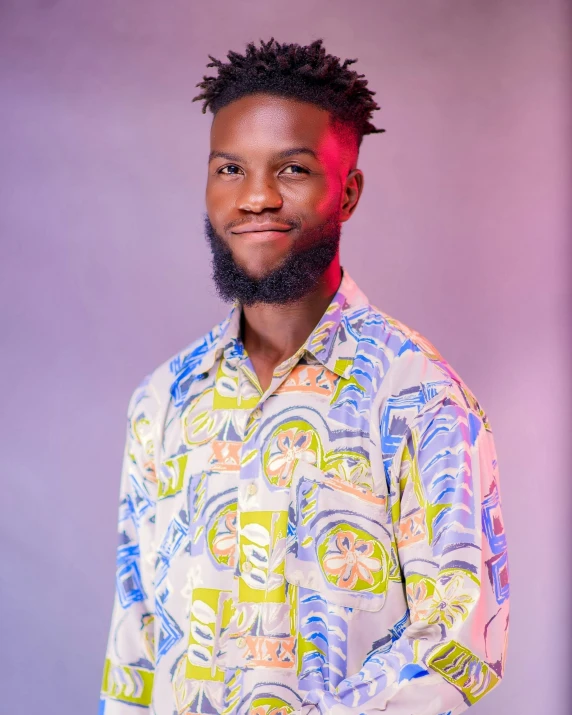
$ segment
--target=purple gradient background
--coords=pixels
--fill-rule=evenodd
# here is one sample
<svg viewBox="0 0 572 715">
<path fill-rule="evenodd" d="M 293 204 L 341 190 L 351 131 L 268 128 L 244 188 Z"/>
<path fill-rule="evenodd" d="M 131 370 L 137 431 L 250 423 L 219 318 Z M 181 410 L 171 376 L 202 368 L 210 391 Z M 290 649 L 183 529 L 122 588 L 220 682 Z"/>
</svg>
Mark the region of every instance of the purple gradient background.
<svg viewBox="0 0 572 715">
<path fill-rule="evenodd" d="M 2 550 L 1 713 L 79 715 L 96 712 L 113 592 L 119 474 L 128 397 L 142 376 L 219 320 L 227 309 L 214 295 L 201 221 L 210 119 L 192 99 L 210 53 L 218 57 L 261 37 L 305 43 L 322 36 L 329 52 L 360 60 L 356 68 L 367 75 L 382 107 L 374 119 L 388 134 L 365 138 L 359 163 L 367 178 L 360 208 L 343 230 L 342 262 L 377 306 L 430 338 L 475 392 L 489 415 L 496 438 L 511 559 L 512 613 L 508 666 L 504 684 L 470 712 L 563 715 L 570 712 L 570 503 L 570 202 L 571 118 L 570 3 L 547 0 L 418 0 L 407 2 L 314 0 L 262 1 L 40 0 L 33 2 L 0 0 L 0 253 L 3 480 L 0 531 Z"/>
</svg>

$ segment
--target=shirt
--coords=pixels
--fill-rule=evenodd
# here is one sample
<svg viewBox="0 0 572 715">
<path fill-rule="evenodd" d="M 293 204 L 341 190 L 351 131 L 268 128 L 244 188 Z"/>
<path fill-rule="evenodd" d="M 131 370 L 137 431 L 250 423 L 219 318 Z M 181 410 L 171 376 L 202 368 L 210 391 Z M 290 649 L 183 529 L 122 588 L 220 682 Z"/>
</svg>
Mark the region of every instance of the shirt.
<svg viewBox="0 0 572 715">
<path fill-rule="evenodd" d="M 426 338 L 372 305 L 344 269 L 338 291 L 303 347 L 275 368 L 270 386 L 263 392 L 240 336 L 241 307 L 237 301 L 221 324 L 150 374 L 131 396 L 121 484 L 115 601 L 103 678 L 100 715 L 133 715 L 135 705 L 156 715 L 203 713 L 254 715 L 345 715 L 383 711 L 390 715 L 435 715 L 460 713 L 492 690 L 503 676 L 507 638 L 509 593 L 506 541 L 502 520 L 497 459 L 489 420 L 473 393 Z"/>
</svg>

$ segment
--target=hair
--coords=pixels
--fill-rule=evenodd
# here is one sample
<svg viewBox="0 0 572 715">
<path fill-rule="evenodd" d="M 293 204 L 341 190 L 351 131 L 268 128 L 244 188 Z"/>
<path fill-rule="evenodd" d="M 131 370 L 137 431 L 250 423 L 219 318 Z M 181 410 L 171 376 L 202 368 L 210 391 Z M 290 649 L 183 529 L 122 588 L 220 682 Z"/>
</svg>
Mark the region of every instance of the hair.
<svg viewBox="0 0 572 715">
<path fill-rule="evenodd" d="M 244 96 L 256 93 L 266 93 L 312 103 L 330 112 L 334 123 L 352 129 L 359 149 L 364 135 L 385 132 L 371 124 L 372 111 L 381 109 L 373 98 L 374 92 L 367 88 L 366 76 L 348 68 L 358 59 L 346 59 L 342 64 L 339 58 L 325 52 L 322 39 L 318 39 L 306 46 L 276 42 L 273 36 L 268 42 L 260 41 L 260 48 L 250 41 L 244 55 L 230 50 L 227 55 L 229 62 L 223 62 L 209 55 L 210 62 L 207 67 L 217 67 L 217 76 L 204 76 L 203 81 L 195 85 L 204 90 L 191 101 L 204 100 L 202 112 L 206 113 L 208 107 L 214 115 L 223 107 Z"/>
</svg>

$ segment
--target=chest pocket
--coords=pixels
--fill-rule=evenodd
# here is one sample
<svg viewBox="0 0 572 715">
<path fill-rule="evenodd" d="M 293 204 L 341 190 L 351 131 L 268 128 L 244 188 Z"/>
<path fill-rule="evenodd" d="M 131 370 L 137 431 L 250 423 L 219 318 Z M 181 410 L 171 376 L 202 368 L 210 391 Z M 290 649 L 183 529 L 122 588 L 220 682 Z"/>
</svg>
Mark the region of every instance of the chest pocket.
<svg viewBox="0 0 572 715">
<path fill-rule="evenodd" d="M 285 568 L 287 582 L 319 592 L 326 600 L 334 604 L 370 611 L 377 611 L 384 607 L 391 565 L 391 524 L 388 518 L 385 498 L 376 496 L 349 483 L 328 475 L 312 465 L 300 461 L 294 472 L 290 489 L 288 540 Z"/>
</svg>

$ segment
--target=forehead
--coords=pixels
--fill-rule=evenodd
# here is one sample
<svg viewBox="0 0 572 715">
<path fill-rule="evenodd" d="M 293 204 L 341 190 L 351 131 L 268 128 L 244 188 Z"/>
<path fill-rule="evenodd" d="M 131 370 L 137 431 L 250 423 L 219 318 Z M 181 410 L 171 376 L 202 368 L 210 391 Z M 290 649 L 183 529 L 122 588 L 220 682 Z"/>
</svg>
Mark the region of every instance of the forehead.
<svg viewBox="0 0 572 715">
<path fill-rule="evenodd" d="M 210 134 L 211 148 L 221 149 L 223 144 L 227 149 L 231 145 L 255 145 L 260 149 L 267 147 L 274 149 L 293 144 L 317 148 L 326 141 L 331 140 L 334 134 L 330 121 L 330 113 L 326 110 L 307 102 L 260 93 L 255 93 L 234 101 L 219 110 L 213 120 Z"/>
</svg>

